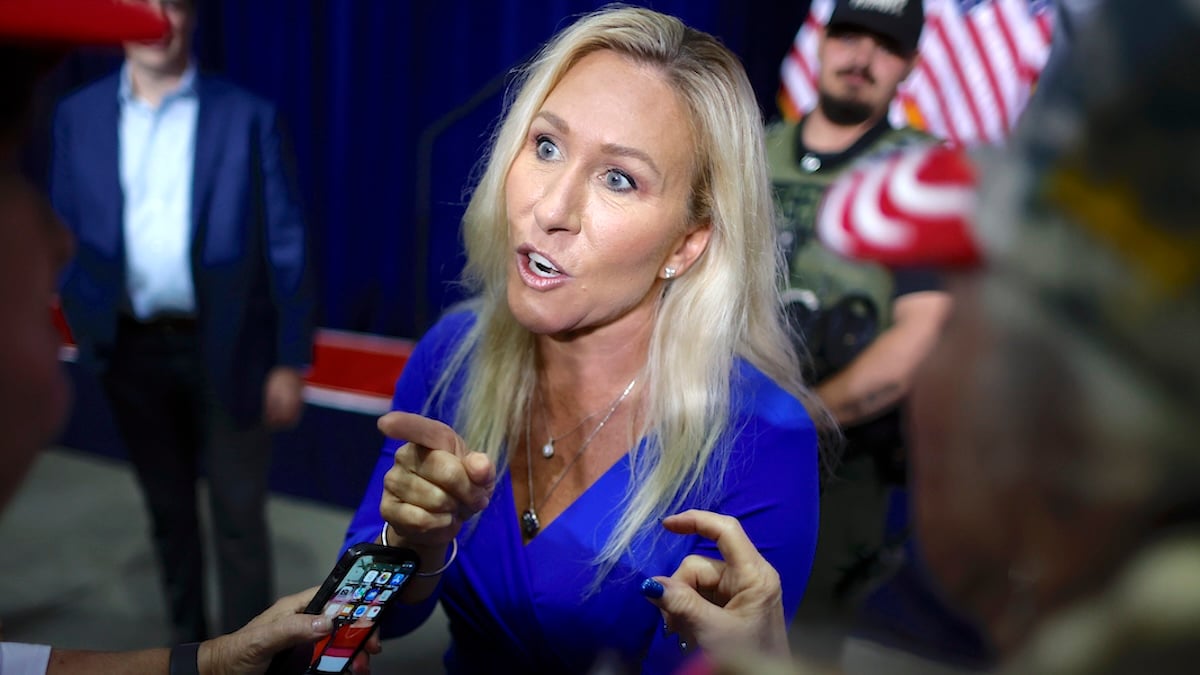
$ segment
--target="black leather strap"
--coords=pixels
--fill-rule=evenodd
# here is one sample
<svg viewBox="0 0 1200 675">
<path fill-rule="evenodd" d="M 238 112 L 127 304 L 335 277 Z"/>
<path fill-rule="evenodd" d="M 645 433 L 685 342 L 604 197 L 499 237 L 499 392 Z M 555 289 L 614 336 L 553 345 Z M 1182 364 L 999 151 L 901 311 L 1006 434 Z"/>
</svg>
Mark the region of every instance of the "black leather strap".
<svg viewBox="0 0 1200 675">
<path fill-rule="evenodd" d="M 195 642 L 177 645 L 171 649 L 169 661 L 169 675 L 199 675 L 198 662 L 198 656 L 199 642 Z"/>
</svg>

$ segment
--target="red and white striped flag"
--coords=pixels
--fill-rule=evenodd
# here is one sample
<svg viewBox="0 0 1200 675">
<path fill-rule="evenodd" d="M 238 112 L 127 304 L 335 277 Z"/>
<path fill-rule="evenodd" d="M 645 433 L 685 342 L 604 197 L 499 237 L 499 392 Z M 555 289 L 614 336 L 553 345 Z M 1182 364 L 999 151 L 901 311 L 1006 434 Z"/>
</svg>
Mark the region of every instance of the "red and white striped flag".
<svg viewBox="0 0 1200 675">
<path fill-rule="evenodd" d="M 874 261 L 892 267 L 973 267 L 981 261 L 982 255 L 974 230 L 978 180 L 976 168 L 965 151 L 940 144 L 914 146 L 877 161 L 859 163 L 835 180 L 821 203 L 816 222 L 816 234 L 827 248 L 847 258 Z"/>
<path fill-rule="evenodd" d="M 1048 0 L 925 0 L 926 21 L 919 45 L 920 57 L 912 75 L 902 84 L 888 114 L 894 126 L 911 125 L 956 145 L 999 144 L 1006 140 L 1025 105 L 1048 56 L 1053 26 L 1053 10 Z M 781 68 L 780 108 L 785 118 L 795 119 L 816 105 L 816 90 L 818 30 L 827 22 L 833 8 L 834 0 L 812 0 L 810 12 Z"/>
</svg>

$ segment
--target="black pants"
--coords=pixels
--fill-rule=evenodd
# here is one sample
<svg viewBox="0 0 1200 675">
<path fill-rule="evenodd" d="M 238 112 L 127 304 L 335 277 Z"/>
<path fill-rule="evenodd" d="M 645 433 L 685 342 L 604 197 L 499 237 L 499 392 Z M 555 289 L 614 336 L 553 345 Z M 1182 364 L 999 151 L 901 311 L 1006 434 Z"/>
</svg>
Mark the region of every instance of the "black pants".
<svg viewBox="0 0 1200 675">
<path fill-rule="evenodd" d="M 886 509 L 891 488 L 880 480 L 873 456 L 861 454 L 844 460 L 839 466 L 835 476 L 827 483 L 821 496 L 818 541 L 808 585 L 797 615 L 796 620 L 829 628 L 845 629 L 854 618 L 865 590 L 882 579 L 878 576 L 886 570 L 864 566 L 884 545 Z"/>
<path fill-rule="evenodd" d="M 272 603 L 273 595 L 265 505 L 270 454 L 270 435 L 264 428 L 238 429 L 208 386 L 196 332 L 183 321 L 141 324 L 125 318 L 120 322 L 115 351 L 109 368 L 101 377 L 120 433 L 128 449 L 151 519 L 153 540 L 161 570 L 175 643 L 200 640 L 211 636 L 205 616 L 204 557 L 198 507 L 198 482 L 201 466 L 208 479 L 208 502 L 214 534 L 220 595 L 220 631 L 236 630 Z"/>
</svg>

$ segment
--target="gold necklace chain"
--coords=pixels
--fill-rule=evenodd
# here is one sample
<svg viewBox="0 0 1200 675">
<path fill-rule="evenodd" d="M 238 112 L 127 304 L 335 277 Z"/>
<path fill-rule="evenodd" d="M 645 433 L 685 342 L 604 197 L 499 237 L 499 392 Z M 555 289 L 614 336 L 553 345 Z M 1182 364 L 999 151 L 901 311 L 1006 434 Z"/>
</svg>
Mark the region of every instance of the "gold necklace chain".
<svg viewBox="0 0 1200 675">
<path fill-rule="evenodd" d="M 632 390 L 636 382 L 636 378 L 629 383 L 621 394 L 611 405 L 605 415 L 584 441 L 575 455 L 553 481 L 543 497 L 543 505 L 547 502 L 557 487 L 582 456 L 590 444 L 615 413 L 618 408 Z M 540 521 L 537 515 L 534 495 L 532 454 L 531 449 L 531 411 L 526 420 L 526 450 L 529 506 L 520 516 L 521 529 L 527 538 L 533 538 L 541 529 Z"/>
</svg>

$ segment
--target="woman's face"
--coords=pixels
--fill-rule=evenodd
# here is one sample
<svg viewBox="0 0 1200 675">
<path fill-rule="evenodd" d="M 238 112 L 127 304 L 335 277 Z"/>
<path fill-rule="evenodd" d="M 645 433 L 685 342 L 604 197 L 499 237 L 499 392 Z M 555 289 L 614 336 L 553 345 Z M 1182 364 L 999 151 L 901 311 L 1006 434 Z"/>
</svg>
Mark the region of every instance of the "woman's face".
<svg viewBox="0 0 1200 675">
<path fill-rule="evenodd" d="M 708 238 L 709 227 L 690 227 L 686 217 L 693 173 L 694 147 L 687 113 L 674 92 L 655 69 L 641 65 L 606 49 L 587 55 L 573 66 L 551 92 L 535 116 L 506 178 L 507 221 L 514 262 L 508 273 L 507 292 L 510 308 L 520 323 L 537 334 L 572 335 L 616 325 L 630 327 L 649 326 L 666 266 L 681 273 L 703 250 Z"/>
</svg>

